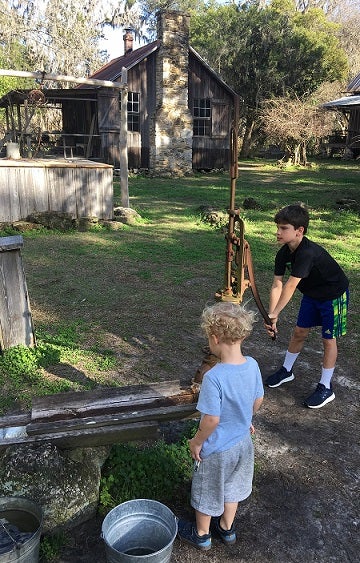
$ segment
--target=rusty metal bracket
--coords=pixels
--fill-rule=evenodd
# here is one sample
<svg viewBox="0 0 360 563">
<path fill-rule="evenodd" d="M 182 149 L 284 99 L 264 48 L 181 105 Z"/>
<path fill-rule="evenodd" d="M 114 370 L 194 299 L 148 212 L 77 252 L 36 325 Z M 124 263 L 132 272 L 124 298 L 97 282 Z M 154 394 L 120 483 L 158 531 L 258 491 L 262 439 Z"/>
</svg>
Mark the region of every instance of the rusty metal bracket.
<svg viewBox="0 0 360 563">
<path fill-rule="evenodd" d="M 265 308 L 262 303 L 256 284 L 250 246 L 244 237 L 244 223 L 239 214 L 239 209 L 235 209 L 235 201 L 236 181 L 238 177 L 238 130 L 239 108 L 238 100 L 236 100 L 233 123 L 230 134 L 230 199 L 228 213 L 229 217 L 227 233 L 225 237 L 226 241 L 226 253 L 224 283 L 223 289 L 215 293 L 215 299 L 225 301 L 242 302 L 244 293 L 247 288 L 250 288 L 257 307 L 266 324 L 271 326 L 272 323 Z M 208 349 L 202 363 L 196 372 L 193 381 L 200 384 L 206 372 L 219 361 Z M 276 335 L 273 331 L 272 340 L 276 340 Z"/>
</svg>

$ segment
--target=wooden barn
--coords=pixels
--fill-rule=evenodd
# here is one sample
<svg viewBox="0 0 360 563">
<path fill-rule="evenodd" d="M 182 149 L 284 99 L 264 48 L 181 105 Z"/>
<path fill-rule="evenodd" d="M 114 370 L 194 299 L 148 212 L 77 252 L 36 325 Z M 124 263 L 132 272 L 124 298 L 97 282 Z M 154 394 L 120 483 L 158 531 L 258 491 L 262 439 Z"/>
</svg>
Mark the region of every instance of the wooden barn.
<svg viewBox="0 0 360 563">
<path fill-rule="evenodd" d="M 133 51 L 133 37 L 128 29 L 123 36 L 124 54 L 106 64 L 89 78 L 120 82 L 124 68 L 127 74 L 128 96 L 127 140 L 129 169 L 146 170 L 155 175 L 183 175 L 197 169 L 228 169 L 230 160 L 230 133 L 238 100 L 235 92 L 206 63 L 189 44 L 189 16 L 178 11 L 161 11 L 158 15 L 158 39 Z M 41 131 L 41 142 L 49 140 L 53 148 L 64 152 L 65 157 L 77 156 L 99 161 L 119 167 L 120 155 L 120 96 L 119 89 L 82 85 L 69 89 L 43 89 L 46 105 L 61 108 L 62 122 L 61 131 Z M 24 104 L 29 106 L 29 91 L 9 93 L 0 100 L 0 107 L 18 107 L 8 119 L 8 130 L 24 130 L 24 125 L 15 120 L 21 115 L 19 107 Z M 26 143 L 22 132 L 24 148 Z"/>
<path fill-rule="evenodd" d="M 347 88 L 347 95 L 341 98 L 325 103 L 324 108 L 331 110 L 340 111 L 345 117 L 347 125 L 347 128 L 345 132 L 342 136 L 339 135 L 329 139 L 329 146 L 335 149 L 345 149 L 348 155 L 352 155 L 355 159 L 360 156 L 360 73 L 351 81 Z"/>
</svg>

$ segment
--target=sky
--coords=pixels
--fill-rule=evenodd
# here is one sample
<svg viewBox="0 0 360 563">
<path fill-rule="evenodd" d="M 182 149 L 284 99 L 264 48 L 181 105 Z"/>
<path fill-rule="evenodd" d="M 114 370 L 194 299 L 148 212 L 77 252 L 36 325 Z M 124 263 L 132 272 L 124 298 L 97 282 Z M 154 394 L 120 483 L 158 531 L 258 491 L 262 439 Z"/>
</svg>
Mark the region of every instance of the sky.
<svg viewBox="0 0 360 563">
<path fill-rule="evenodd" d="M 105 39 L 100 42 L 101 48 L 107 50 L 110 56 L 109 60 L 116 58 L 124 54 L 124 47 L 123 40 L 124 30 L 121 28 L 114 29 L 109 26 L 105 26 L 104 31 Z M 138 49 L 141 45 L 138 41 L 134 39 L 133 45 L 133 49 Z"/>
</svg>

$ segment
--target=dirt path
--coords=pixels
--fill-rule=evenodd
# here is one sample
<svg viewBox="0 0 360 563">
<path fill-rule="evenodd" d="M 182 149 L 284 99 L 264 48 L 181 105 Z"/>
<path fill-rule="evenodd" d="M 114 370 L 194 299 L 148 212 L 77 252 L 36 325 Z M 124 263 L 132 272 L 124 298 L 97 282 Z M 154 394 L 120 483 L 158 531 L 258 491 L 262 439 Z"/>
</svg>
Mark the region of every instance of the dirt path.
<svg viewBox="0 0 360 563">
<path fill-rule="evenodd" d="M 210 552 L 202 553 L 175 539 L 171 563 L 191 563 L 195 562 L 220 563 L 228 561 L 250 563 L 348 563 L 358 561 L 360 549 L 359 532 L 359 418 L 358 409 L 360 389 L 356 351 L 356 341 L 347 336 L 340 344 L 340 358 L 334 379 L 335 401 L 318 410 L 305 409 L 301 402 L 312 390 L 317 381 L 318 366 L 321 360 L 320 343 L 315 335 L 299 358 L 295 371 L 295 381 L 274 389 L 266 389 L 264 405 L 256 417 L 256 431 L 255 446 L 257 467 L 253 495 L 240 507 L 235 523 L 238 539 L 234 546 L 226 547 L 215 540 Z M 105 563 L 106 559 L 103 542 L 100 537 L 102 519 L 95 519 L 72 531 L 72 544 L 63 550 L 60 563 Z M 284 336 L 274 344 L 260 333 L 250 341 L 246 353 L 256 356 L 264 376 L 273 371 L 281 361 L 289 332 L 283 330 Z M 181 518 L 190 515 L 177 513 Z"/>
</svg>

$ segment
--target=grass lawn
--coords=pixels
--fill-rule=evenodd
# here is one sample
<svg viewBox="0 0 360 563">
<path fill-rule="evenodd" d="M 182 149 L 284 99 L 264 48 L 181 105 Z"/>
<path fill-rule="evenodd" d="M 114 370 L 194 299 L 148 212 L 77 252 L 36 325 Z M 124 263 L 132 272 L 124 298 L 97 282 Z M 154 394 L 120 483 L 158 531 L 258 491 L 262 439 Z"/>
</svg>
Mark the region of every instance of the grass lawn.
<svg viewBox="0 0 360 563">
<path fill-rule="evenodd" d="M 131 177 L 129 181 L 130 206 L 138 211 L 142 219 L 115 232 L 98 227 L 89 232 L 67 232 L 36 231 L 25 233 L 22 254 L 39 351 L 37 359 L 21 356 L 20 366 L 15 350 L 5 363 L 3 357 L 0 363 L 0 383 L 5 391 L 0 400 L 0 412 L 29 407 L 32 396 L 72 389 L 89 389 L 99 385 L 120 385 L 192 377 L 201 360 L 204 340 L 199 330 L 199 317 L 205 304 L 214 299 L 214 294 L 223 284 L 225 253 L 224 232 L 201 221 L 200 205 L 225 211 L 229 203 L 230 179 L 227 174 L 197 174 L 190 178 L 170 179 Z M 240 162 L 235 203 L 241 208 L 245 198 L 252 197 L 259 203 L 259 209 L 242 211 L 247 239 L 251 246 L 258 288 L 266 307 L 276 249 L 274 214 L 283 205 L 300 201 L 308 205 L 311 217 L 309 237 L 326 247 L 350 276 L 352 293 L 348 333 L 358 334 L 360 252 L 359 247 L 360 219 L 358 211 L 345 209 L 338 201 L 346 199 L 360 201 L 360 162 L 325 161 L 307 169 L 280 169 L 274 164 L 261 160 Z M 120 186 L 114 181 L 115 205 L 120 205 Z M 250 291 L 245 298 L 251 303 Z"/>
</svg>

